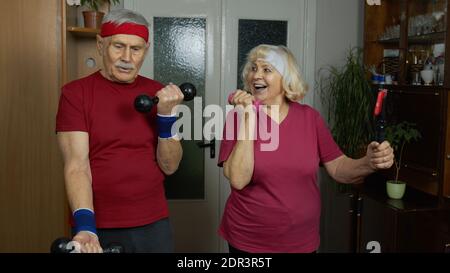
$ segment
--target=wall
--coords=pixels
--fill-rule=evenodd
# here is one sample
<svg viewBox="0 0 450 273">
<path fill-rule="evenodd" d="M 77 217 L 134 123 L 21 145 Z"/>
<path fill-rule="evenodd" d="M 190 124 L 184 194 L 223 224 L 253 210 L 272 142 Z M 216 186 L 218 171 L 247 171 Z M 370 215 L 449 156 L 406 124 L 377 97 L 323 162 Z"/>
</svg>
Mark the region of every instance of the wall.
<svg viewBox="0 0 450 273">
<path fill-rule="evenodd" d="M 363 20 L 364 0 L 317 0 L 317 16 L 316 49 L 316 70 L 331 65 L 337 65 L 342 64 L 345 60 L 345 55 L 348 49 L 353 46 L 363 46 L 363 30 L 364 24 Z M 315 106 L 321 110 L 320 96 L 315 96 Z"/>
<path fill-rule="evenodd" d="M 316 44 L 316 71 L 329 65 L 342 65 L 345 61 L 345 54 L 352 46 L 363 46 L 363 31 L 364 23 L 363 18 L 365 1 L 361 0 L 317 0 L 317 21 Z M 345 208 L 347 200 L 345 196 L 339 196 L 334 193 L 332 181 L 321 171 L 319 180 L 322 196 L 321 251 L 328 252 L 339 252 L 348 250 L 348 224 L 345 215 L 347 213 Z M 315 89 L 314 104 L 315 108 L 322 112 L 322 116 L 326 117 L 326 112 L 320 100 L 320 96 Z M 331 229 L 335 235 L 342 231 L 342 236 L 331 236 Z M 316 76 L 316 82 L 320 78 Z"/>
</svg>

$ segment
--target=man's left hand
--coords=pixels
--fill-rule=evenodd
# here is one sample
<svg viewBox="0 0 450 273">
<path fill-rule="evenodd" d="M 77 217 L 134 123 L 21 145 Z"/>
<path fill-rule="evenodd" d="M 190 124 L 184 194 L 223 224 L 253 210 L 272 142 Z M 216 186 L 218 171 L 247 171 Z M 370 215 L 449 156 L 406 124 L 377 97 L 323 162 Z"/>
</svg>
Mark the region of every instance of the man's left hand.
<svg viewBox="0 0 450 273">
<path fill-rule="evenodd" d="M 156 93 L 156 95 L 159 99 L 159 101 L 157 105 L 157 113 L 161 115 L 175 115 L 176 113 L 176 106 L 180 104 L 183 100 L 184 96 L 178 86 L 175 85 L 171 83 Z"/>
</svg>

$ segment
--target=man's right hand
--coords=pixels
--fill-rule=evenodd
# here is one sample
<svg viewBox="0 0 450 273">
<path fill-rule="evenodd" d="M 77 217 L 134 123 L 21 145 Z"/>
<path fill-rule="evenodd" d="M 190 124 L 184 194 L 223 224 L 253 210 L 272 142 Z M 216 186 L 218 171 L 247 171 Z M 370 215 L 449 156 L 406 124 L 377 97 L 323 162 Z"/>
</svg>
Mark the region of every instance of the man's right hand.
<svg viewBox="0 0 450 273">
<path fill-rule="evenodd" d="M 97 235 L 93 234 L 94 233 L 84 231 L 81 231 L 75 235 L 72 240 L 78 242 L 81 246 L 81 253 L 102 253 L 103 251 L 99 241 Z"/>
</svg>

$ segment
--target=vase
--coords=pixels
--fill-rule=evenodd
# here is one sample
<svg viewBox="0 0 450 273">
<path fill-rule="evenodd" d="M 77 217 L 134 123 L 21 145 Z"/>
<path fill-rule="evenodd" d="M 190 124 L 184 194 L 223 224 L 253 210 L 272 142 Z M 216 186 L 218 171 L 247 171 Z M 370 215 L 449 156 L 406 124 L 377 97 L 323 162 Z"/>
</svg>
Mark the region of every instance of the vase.
<svg viewBox="0 0 450 273">
<path fill-rule="evenodd" d="M 386 186 L 387 194 L 391 199 L 398 200 L 402 199 L 405 193 L 406 187 L 406 183 L 399 181 L 393 181 L 391 180 L 386 182 Z"/>
<path fill-rule="evenodd" d="M 101 27 L 101 23 L 105 14 L 106 13 L 94 11 L 83 11 L 84 25 L 85 28 L 89 28 L 100 29 Z"/>
</svg>

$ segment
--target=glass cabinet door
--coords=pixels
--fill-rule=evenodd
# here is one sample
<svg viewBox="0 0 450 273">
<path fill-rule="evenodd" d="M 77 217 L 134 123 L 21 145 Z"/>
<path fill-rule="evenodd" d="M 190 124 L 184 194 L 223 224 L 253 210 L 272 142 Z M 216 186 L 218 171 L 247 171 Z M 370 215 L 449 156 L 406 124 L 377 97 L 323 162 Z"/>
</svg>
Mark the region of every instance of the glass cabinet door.
<svg viewBox="0 0 450 273">
<path fill-rule="evenodd" d="M 419 0 L 408 0 L 408 23 L 407 56 L 407 68 L 406 83 L 411 85 L 424 86 L 440 86 L 444 85 L 444 74 L 445 52 L 447 9 L 447 0 L 433 0 L 429 1 Z"/>
<path fill-rule="evenodd" d="M 371 31 L 365 31 L 365 46 L 364 55 L 365 63 L 370 72 L 373 84 L 377 84 L 380 82 L 387 84 L 397 84 L 400 76 L 400 43 L 402 20 L 405 16 L 402 3 L 405 1 L 393 0 L 384 0 L 381 5 L 366 5 L 365 18 L 365 27 Z M 386 81 L 387 74 L 387 83 Z"/>
</svg>

